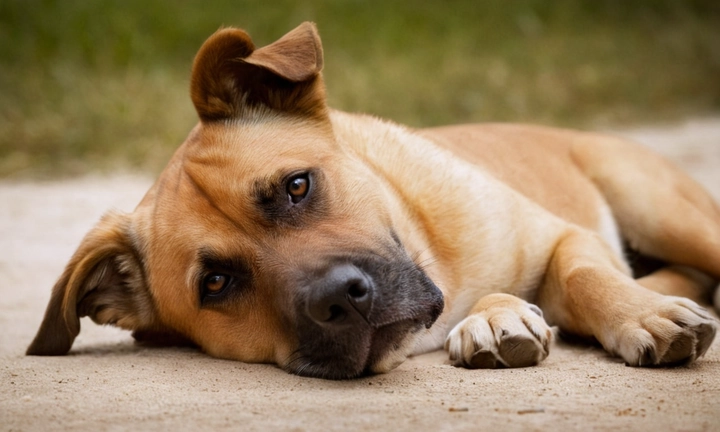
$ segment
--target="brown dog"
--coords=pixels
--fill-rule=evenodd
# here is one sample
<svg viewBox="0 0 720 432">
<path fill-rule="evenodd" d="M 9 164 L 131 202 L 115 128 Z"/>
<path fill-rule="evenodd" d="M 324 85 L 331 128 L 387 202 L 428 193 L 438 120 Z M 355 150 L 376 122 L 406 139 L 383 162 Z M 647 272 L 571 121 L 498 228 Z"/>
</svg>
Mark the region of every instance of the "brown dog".
<svg viewBox="0 0 720 432">
<path fill-rule="evenodd" d="M 717 332 L 714 318 L 690 299 L 709 298 L 720 276 L 720 209 L 702 188 L 661 158 L 629 142 L 601 135 L 518 125 L 482 125 L 413 130 L 370 117 L 328 110 L 320 71 L 323 61 L 321 44 L 314 25 L 305 23 L 271 45 L 256 50 L 246 32 L 235 29 L 218 30 L 201 48 L 193 65 L 191 93 L 200 121 L 133 214 L 108 213 L 85 238 L 53 290 L 45 317 L 28 355 L 67 354 L 80 329 L 79 316 L 133 330 L 137 339 L 185 338 L 211 355 L 249 362 L 271 362 L 297 374 L 341 379 L 392 370 L 411 354 L 446 347 L 453 364 L 473 368 L 532 366 L 547 357 L 552 333 L 548 323 L 567 333 L 597 339 L 605 349 L 636 366 L 671 365 L 693 361 L 705 353 Z M 664 263 L 656 272 L 634 279 L 622 246 Z"/>
</svg>

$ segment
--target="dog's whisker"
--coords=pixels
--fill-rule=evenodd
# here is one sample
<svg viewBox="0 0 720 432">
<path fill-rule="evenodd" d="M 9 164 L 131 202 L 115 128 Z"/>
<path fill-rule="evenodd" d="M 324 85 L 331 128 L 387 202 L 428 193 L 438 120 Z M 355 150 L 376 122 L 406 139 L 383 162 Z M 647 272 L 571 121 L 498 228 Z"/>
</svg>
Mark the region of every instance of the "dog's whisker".
<svg viewBox="0 0 720 432">
<path fill-rule="evenodd" d="M 416 262 L 416 265 L 423 270 L 436 264 L 439 261 L 434 257 L 428 257 L 422 261 Z"/>
</svg>

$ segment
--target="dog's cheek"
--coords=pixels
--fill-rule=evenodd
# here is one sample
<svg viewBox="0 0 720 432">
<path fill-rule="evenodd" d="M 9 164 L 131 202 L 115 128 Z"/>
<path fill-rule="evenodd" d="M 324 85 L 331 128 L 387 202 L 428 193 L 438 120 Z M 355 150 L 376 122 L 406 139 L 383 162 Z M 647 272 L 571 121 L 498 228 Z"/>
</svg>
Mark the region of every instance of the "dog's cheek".
<svg viewBox="0 0 720 432">
<path fill-rule="evenodd" d="M 236 360 L 251 363 L 265 363 L 274 361 L 273 350 L 266 342 L 267 337 L 261 328 L 253 328 L 253 326 L 243 326 L 243 328 L 231 325 L 216 324 L 209 326 L 212 330 L 193 337 L 203 351 L 214 357 Z"/>
<path fill-rule="evenodd" d="M 199 312 L 197 320 L 192 327 L 192 339 L 207 353 L 215 357 L 237 360 L 250 363 L 276 363 L 280 364 L 292 353 L 292 338 L 288 331 L 287 326 L 282 326 L 278 311 L 272 307 L 273 302 L 255 300 L 231 312 L 226 311 L 204 310 Z"/>
</svg>

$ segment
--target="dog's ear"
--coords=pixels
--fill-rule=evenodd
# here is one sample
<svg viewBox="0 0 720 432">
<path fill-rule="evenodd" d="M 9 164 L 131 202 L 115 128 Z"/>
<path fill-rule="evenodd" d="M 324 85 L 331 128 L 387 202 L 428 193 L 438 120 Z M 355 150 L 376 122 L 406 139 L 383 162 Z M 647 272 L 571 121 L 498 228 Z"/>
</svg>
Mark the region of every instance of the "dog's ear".
<svg viewBox="0 0 720 432">
<path fill-rule="evenodd" d="M 88 316 L 98 324 L 111 324 L 130 330 L 152 329 L 157 328 L 154 305 L 146 283 L 142 261 L 128 215 L 112 212 L 105 215 L 101 220 L 85 237 L 53 289 L 41 327 L 27 351 L 27 355 L 62 355 L 68 352 L 80 330 L 80 317 Z"/>
<path fill-rule="evenodd" d="M 194 61 L 191 82 L 191 97 L 201 120 L 208 121 L 241 117 L 255 108 L 262 106 L 284 112 L 322 118 L 327 115 L 324 87 L 320 73 L 323 65 L 323 55 L 321 42 L 314 23 L 305 22 L 272 44 L 256 50 L 248 34 L 242 30 L 230 28 L 220 30 L 211 36 L 200 49 Z"/>
</svg>

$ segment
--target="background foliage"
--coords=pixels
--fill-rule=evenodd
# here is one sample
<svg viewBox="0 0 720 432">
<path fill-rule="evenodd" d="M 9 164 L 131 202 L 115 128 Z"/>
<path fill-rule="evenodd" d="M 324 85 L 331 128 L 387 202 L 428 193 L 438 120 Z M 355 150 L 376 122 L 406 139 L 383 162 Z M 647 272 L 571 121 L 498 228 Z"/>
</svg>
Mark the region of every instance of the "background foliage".
<svg viewBox="0 0 720 432">
<path fill-rule="evenodd" d="M 163 0 L 0 0 L 0 177 L 72 175 L 107 169 L 159 170 L 196 121 L 187 91 L 192 58 L 206 37 L 223 24 L 248 29 L 259 47 L 271 42 L 301 22 L 310 19 L 318 24 L 325 47 L 325 75 L 331 106 L 345 110 L 369 112 L 415 126 L 484 121 L 515 121 L 600 128 L 632 122 L 665 120 L 720 111 L 720 3 L 715 0 L 554 1 L 452 0 L 395 1 L 329 0 L 215 1 Z"/>
</svg>

